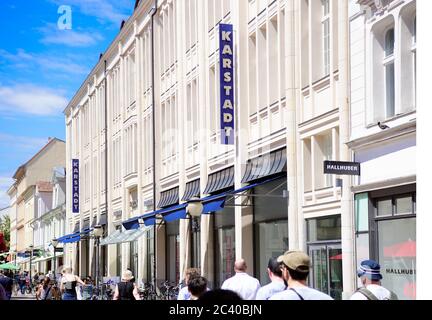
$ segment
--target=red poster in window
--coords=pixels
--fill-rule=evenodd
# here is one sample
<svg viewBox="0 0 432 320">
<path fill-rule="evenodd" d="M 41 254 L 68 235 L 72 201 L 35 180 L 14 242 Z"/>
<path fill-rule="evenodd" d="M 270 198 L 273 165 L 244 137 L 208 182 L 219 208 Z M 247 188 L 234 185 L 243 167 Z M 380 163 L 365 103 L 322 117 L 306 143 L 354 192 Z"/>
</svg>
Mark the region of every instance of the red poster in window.
<svg viewBox="0 0 432 320">
<path fill-rule="evenodd" d="M 408 240 L 408 241 L 400 243 L 398 243 L 394 245 L 386 247 L 384 247 L 384 256 L 387 257 L 416 257 L 416 241 Z"/>
</svg>

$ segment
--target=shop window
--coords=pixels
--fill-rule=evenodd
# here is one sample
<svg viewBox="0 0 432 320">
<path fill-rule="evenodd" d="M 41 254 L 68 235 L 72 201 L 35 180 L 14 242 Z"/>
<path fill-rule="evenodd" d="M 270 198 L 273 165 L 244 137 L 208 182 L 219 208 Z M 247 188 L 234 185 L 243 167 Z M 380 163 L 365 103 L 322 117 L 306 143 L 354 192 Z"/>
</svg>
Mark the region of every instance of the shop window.
<svg viewBox="0 0 432 320">
<path fill-rule="evenodd" d="M 227 279 L 234 275 L 235 249 L 235 231 L 234 227 L 226 227 L 224 228 L 220 228 L 216 230 L 216 242 L 215 255 L 216 261 L 215 286 L 216 288 L 221 287 L 222 283 Z"/>
<path fill-rule="evenodd" d="M 385 199 L 377 200 L 376 203 L 376 208 L 377 216 L 383 216 L 392 215 L 392 200 L 391 198 L 389 199 Z"/>
<path fill-rule="evenodd" d="M 179 258 L 180 241 L 179 232 L 179 221 L 174 221 L 166 223 L 166 234 L 167 238 L 166 240 L 167 256 L 167 260 L 166 264 L 167 268 L 166 273 L 167 271 L 167 280 L 173 283 L 179 283 L 180 279 Z"/>
<path fill-rule="evenodd" d="M 154 266 L 154 228 L 152 228 L 146 232 L 146 241 L 147 251 L 146 249 L 147 256 L 146 254 L 147 267 L 146 274 L 147 282 L 152 282 L 154 278 L 154 271 L 155 273 Z"/>
<path fill-rule="evenodd" d="M 369 259 L 369 236 L 368 232 L 364 232 L 366 233 L 358 233 L 356 236 L 356 266 L 360 266 L 360 263 L 365 260 Z"/>
<path fill-rule="evenodd" d="M 129 269 L 131 270 L 135 277 L 136 279 L 138 275 L 138 243 L 137 241 L 133 241 L 131 242 L 130 243 L 130 265 Z"/>
<path fill-rule="evenodd" d="M 369 221 L 368 214 L 368 205 L 369 201 L 367 192 L 362 194 L 357 194 L 355 197 L 355 204 L 356 226 L 356 230 L 357 232 L 368 231 L 368 225 Z"/>
<path fill-rule="evenodd" d="M 307 220 L 307 238 L 308 242 L 324 241 L 329 240 L 337 240 L 341 239 L 341 219 L 340 215 L 336 215 L 338 216 L 333 216 L 321 218 Z"/>
<path fill-rule="evenodd" d="M 200 250 L 201 246 L 200 225 L 200 220 L 196 218 L 192 218 L 194 219 L 191 219 L 191 226 L 192 234 L 191 232 L 192 240 L 192 267 L 199 268 L 201 268 L 201 254 Z"/>
<path fill-rule="evenodd" d="M 288 248 L 288 223 L 287 219 L 268 222 L 260 222 L 255 225 L 255 256 L 256 260 L 255 265 L 256 270 L 255 271 L 256 277 L 259 279 L 262 286 L 269 283 L 270 281 L 267 274 L 267 265 L 270 258 L 275 258 L 284 253 Z"/>
<path fill-rule="evenodd" d="M 225 280 L 234 275 L 235 249 L 235 215 L 234 208 L 230 207 L 226 207 L 221 211 L 219 211 L 214 214 L 214 218 L 215 252 L 215 287 L 220 287 Z"/>
<path fill-rule="evenodd" d="M 400 299 L 407 300 L 412 300 L 416 298 L 416 222 L 415 218 L 400 219 L 378 221 L 378 243 L 379 261 L 381 265 L 381 269 L 383 274 L 382 285 L 388 289 L 396 293 Z"/>
<path fill-rule="evenodd" d="M 404 196 L 395 198 L 395 214 L 408 214 L 412 212 L 413 210 L 413 205 L 412 196 L 410 195 L 406 196 Z"/>
</svg>

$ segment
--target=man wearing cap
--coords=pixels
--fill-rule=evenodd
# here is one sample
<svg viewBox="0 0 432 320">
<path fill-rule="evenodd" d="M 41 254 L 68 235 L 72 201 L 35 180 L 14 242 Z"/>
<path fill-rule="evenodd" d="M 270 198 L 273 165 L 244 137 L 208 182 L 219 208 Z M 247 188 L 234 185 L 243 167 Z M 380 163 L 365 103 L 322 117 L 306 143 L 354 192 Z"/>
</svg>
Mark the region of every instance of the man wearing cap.
<svg viewBox="0 0 432 320">
<path fill-rule="evenodd" d="M 333 300 L 330 296 L 307 286 L 306 282 L 310 269 L 310 257 L 301 251 L 288 251 L 276 260 L 282 264 L 282 273 L 284 278 L 288 284 L 288 288 L 281 292 L 275 294 L 268 300 Z"/>
<path fill-rule="evenodd" d="M 259 280 L 251 276 L 246 273 L 247 266 L 244 259 L 240 259 L 234 262 L 234 270 L 236 274 L 232 277 L 224 281 L 220 289 L 230 290 L 235 292 L 244 300 L 255 300 L 257 292 L 260 287 Z"/>
<path fill-rule="evenodd" d="M 281 263 L 276 260 L 278 259 L 273 257 L 269 259 L 267 271 L 269 277 L 271 281 L 270 283 L 264 286 L 259 289 L 256 296 L 256 300 L 267 300 L 273 295 L 286 289 L 286 285 L 282 276 Z"/>
<path fill-rule="evenodd" d="M 358 270 L 357 269 L 357 274 L 360 279 L 362 283 L 363 287 L 359 288 L 350 298 L 352 300 L 396 300 L 398 299 L 396 294 L 387 289 L 382 286 L 380 281 L 382 278 L 380 271 L 380 266 L 377 261 L 371 260 L 362 261 Z"/>
</svg>

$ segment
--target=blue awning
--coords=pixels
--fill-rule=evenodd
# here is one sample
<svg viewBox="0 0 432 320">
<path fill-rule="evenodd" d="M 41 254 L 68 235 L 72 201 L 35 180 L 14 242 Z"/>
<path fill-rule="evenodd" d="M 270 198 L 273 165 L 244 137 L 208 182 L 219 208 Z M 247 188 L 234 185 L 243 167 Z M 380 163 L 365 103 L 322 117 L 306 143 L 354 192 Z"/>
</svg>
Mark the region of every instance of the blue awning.
<svg viewBox="0 0 432 320">
<path fill-rule="evenodd" d="M 221 211 L 224 207 L 227 196 L 231 195 L 234 196 L 238 194 L 249 190 L 259 185 L 260 185 L 277 179 L 281 177 L 274 177 L 269 179 L 254 183 L 243 187 L 233 191 L 228 191 L 221 194 L 217 195 L 210 196 L 202 199 L 203 209 L 202 214 L 207 214 L 211 212 Z"/>
<path fill-rule="evenodd" d="M 63 240 L 62 242 L 65 243 L 71 243 L 80 241 L 80 237 L 81 238 L 79 234 L 74 236 L 73 236 Z"/>
<path fill-rule="evenodd" d="M 157 212 L 162 215 L 164 220 L 164 221 L 169 222 L 174 221 L 180 219 L 186 219 L 187 212 L 186 211 L 187 203 L 185 203 L 179 205 L 161 210 Z"/>
<path fill-rule="evenodd" d="M 75 242 L 80 240 L 80 234 L 79 232 L 75 232 L 61 237 L 57 239 L 59 243 L 68 243 Z"/>
<path fill-rule="evenodd" d="M 143 219 L 146 226 L 150 226 L 155 224 L 155 218 L 157 211 L 154 212 L 148 213 L 143 215 L 131 218 L 127 220 L 122 223 L 124 227 L 127 230 L 136 229 L 140 228 L 139 219 Z"/>
</svg>

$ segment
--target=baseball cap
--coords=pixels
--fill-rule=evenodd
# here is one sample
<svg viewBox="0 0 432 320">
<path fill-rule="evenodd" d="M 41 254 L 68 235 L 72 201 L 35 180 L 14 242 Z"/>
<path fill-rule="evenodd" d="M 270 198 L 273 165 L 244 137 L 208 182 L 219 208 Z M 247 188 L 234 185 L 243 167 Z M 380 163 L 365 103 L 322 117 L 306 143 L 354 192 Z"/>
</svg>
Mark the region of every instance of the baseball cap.
<svg viewBox="0 0 432 320">
<path fill-rule="evenodd" d="M 310 266 L 310 259 L 308 255 L 301 251 L 288 251 L 283 254 L 284 255 L 279 256 L 277 260 L 278 262 L 282 262 L 288 267 L 293 270 L 300 272 L 309 272 Z"/>
</svg>

